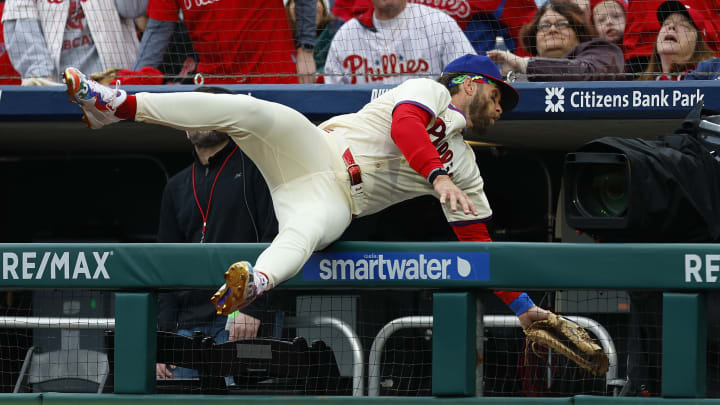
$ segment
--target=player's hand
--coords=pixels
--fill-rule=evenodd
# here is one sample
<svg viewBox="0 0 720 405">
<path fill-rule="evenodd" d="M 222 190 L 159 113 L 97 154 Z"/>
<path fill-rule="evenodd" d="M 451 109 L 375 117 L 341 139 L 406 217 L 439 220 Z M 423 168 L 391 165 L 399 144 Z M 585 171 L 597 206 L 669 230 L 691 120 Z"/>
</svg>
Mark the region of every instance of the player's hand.
<svg viewBox="0 0 720 405">
<path fill-rule="evenodd" d="M 256 337 L 261 322 L 257 319 L 241 312 L 239 312 L 233 317 L 228 317 L 227 328 L 229 331 L 229 340 L 232 341 L 240 339 L 251 338 Z"/>
<path fill-rule="evenodd" d="M 167 365 L 163 363 L 156 363 L 156 377 L 159 379 L 172 379 L 173 375 L 171 369 L 175 369 L 177 367 L 174 365 Z"/>
<path fill-rule="evenodd" d="M 487 56 L 497 64 L 503 65 L 503 70 L 510 70 L 521 73 L 527 73 L 527 67 L 529 59 L 528 57 L 520 57 L 508 51 L 496 50 L 491 50 L 486 52 Z"/>
<path fill-rule="evenodd" d="M 316 83 L 316 66 L 313 52 L 302 48 L 298 48 L 296 54 L 296 65 L 299 81 L 300 84 Z"/>
<path fill-rule="evenodd" d="M 479 215 L 472 202 L 466 194 L 455 185 L 448 175 L 438 175 L 433 183 L 433 187 L 440 199 L 440 203 L 444 205 L 449 202 L 450 208 L 454 213 L 457 210 L 459 204 L 465 214 Z"/>
<path fill-rule="evenodd" d="M 118 69 L 114 69 L 109 69 L 103 72 L 98 72 L 90 74 L 89 77 L 99 83 L 110 87 L 117 78 Z"/>
<path fill-rule="evenodd" d="M 30 77 L 28 78 L 24 78 L 20 81 L 22 86 L 58 86 L 63 84 L 57 82 L 53 79 L 49 77 Z"/>
</svg>

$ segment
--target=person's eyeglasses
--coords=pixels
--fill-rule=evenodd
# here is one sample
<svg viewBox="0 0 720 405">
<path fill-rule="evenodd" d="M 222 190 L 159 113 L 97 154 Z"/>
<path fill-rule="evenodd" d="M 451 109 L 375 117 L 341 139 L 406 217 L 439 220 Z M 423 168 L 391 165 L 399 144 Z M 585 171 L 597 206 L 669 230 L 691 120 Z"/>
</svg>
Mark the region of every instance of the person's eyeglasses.
<svg viewBox="0 0 720 405">
<path fill-rule="evenodd" d="M 542 23 L 538 24 L 538 32 L 544 32 L 542 33 L 548 32 L 551 28 L 554 25 L 557 30 L 562 30 L 566 29 L 570 27 L 570 23 L 568 21 L 564 20 L 565 21 L 557 21 L 553 23 Z"/>
</svg>

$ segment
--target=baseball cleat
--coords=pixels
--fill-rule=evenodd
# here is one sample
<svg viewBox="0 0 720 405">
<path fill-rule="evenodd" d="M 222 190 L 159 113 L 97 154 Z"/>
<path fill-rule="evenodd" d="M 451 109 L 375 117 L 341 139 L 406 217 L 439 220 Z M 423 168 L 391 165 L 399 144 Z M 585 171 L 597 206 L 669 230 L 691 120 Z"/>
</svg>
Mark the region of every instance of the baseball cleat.
<svg viewBox="0 0 720 405">
<path fill-rule="evenodd" d="M 227 315 L 238 309 L 245 307 L 254 301 L 257 296 L 257 290 L 254 281 L 254 275 L 252 265 L 244 260 L 233 264 L 225 273 L 226 283 L 222 285 L 216 293 L 212 296 L 211 301 L 216 308 L 218 315 Z"/>
<path fill-rule="evenodd" d="M 119 80 L 116 84 L 115 89 L 102 85 L 91 79 L 77 69 L 72 67 L 66 69 L 63 76 L 71 102 L 78 103 L 83 113 L 83 121 L 87 124 L 89 128 L 97 129 L 109 124 L 122 120 L 115 116 L 115 110 L 127 99 L 127 93 L 123 90 L 119 90 Z"/>
</svg>

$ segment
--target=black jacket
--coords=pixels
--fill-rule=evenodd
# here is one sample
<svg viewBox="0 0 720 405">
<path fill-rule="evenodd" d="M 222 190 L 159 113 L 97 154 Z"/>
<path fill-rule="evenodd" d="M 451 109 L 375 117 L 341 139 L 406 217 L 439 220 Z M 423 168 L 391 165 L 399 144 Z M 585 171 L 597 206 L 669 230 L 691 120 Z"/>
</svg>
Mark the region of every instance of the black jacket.
<svg viewBox="0 0 720 405">
<path fill-rule="evenodd" d="M 626 156 L 630 165 L 629 205 L 627 229 L 593 232 L 605 240 L 614 242 L 703 243 L 720 241 L 720 186 L 720 162 L 716 161 L 707 146 L 694 135 L 677 133 L 658 137 L 658 141 L 605 137 L 592 141 L 582 147 L 580 151 L 621 153 Z"/>
<path fill-rule="evenodd" d="M 231 141 L 226 147 L 210 158 L 208 166 L 202 166 L 195 153 L 195 185 L 198 199 L 204 211 L 207 210 L 213 183 L 225 159 L 232 153 L 216 182 L 209 211 L 205 239 L 205 243 L 258 242 L 270 242 L 277 233 L 277 224 L 269 191 L 263 178 L 255 164 Z M 165 188 L 162 199 L 158 237 L 158 241 L 164 243 L 197 243 L 201 240 L 203 219 L 195 199 L 192 181 L 193 164 L 171 177 Z M 208 299 L 216 291 L 189 290 L 160 294 L 159 305 L 160 329 L 172 331 L 191 328 L 211 322 L 215 316 L 215 309 Z M 253 313 L 251 305 L 246 312 Z"/>
</svg>

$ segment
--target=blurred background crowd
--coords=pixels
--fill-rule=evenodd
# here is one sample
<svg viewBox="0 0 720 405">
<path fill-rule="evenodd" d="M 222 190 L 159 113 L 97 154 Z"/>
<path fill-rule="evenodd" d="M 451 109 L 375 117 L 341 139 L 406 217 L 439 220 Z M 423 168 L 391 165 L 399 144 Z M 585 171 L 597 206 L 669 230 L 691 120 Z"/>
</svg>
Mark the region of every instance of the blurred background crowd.
<svg viewBox="0 0 720 405">
<path fill-rule="evenodd" d="M 119 78 L 123 84 L 257 84 L 326 83 L 361 84 L 365 83 L 396 84 L 412 77 L 436 77 L 450 60 L 466 53 L 488 54 L 502 69 L 502 73 L 511 81 L 623 80 L 667 80 L 712 79 L 718 78 L 718 43 L 720 5 L 714 0 L 522 0 L 52 0 L 1 0 L 2 28 L 0 32 L 0 84 L 57 85 L 64 67 L 74 66 L 109 84 Z"/>
</svg>

